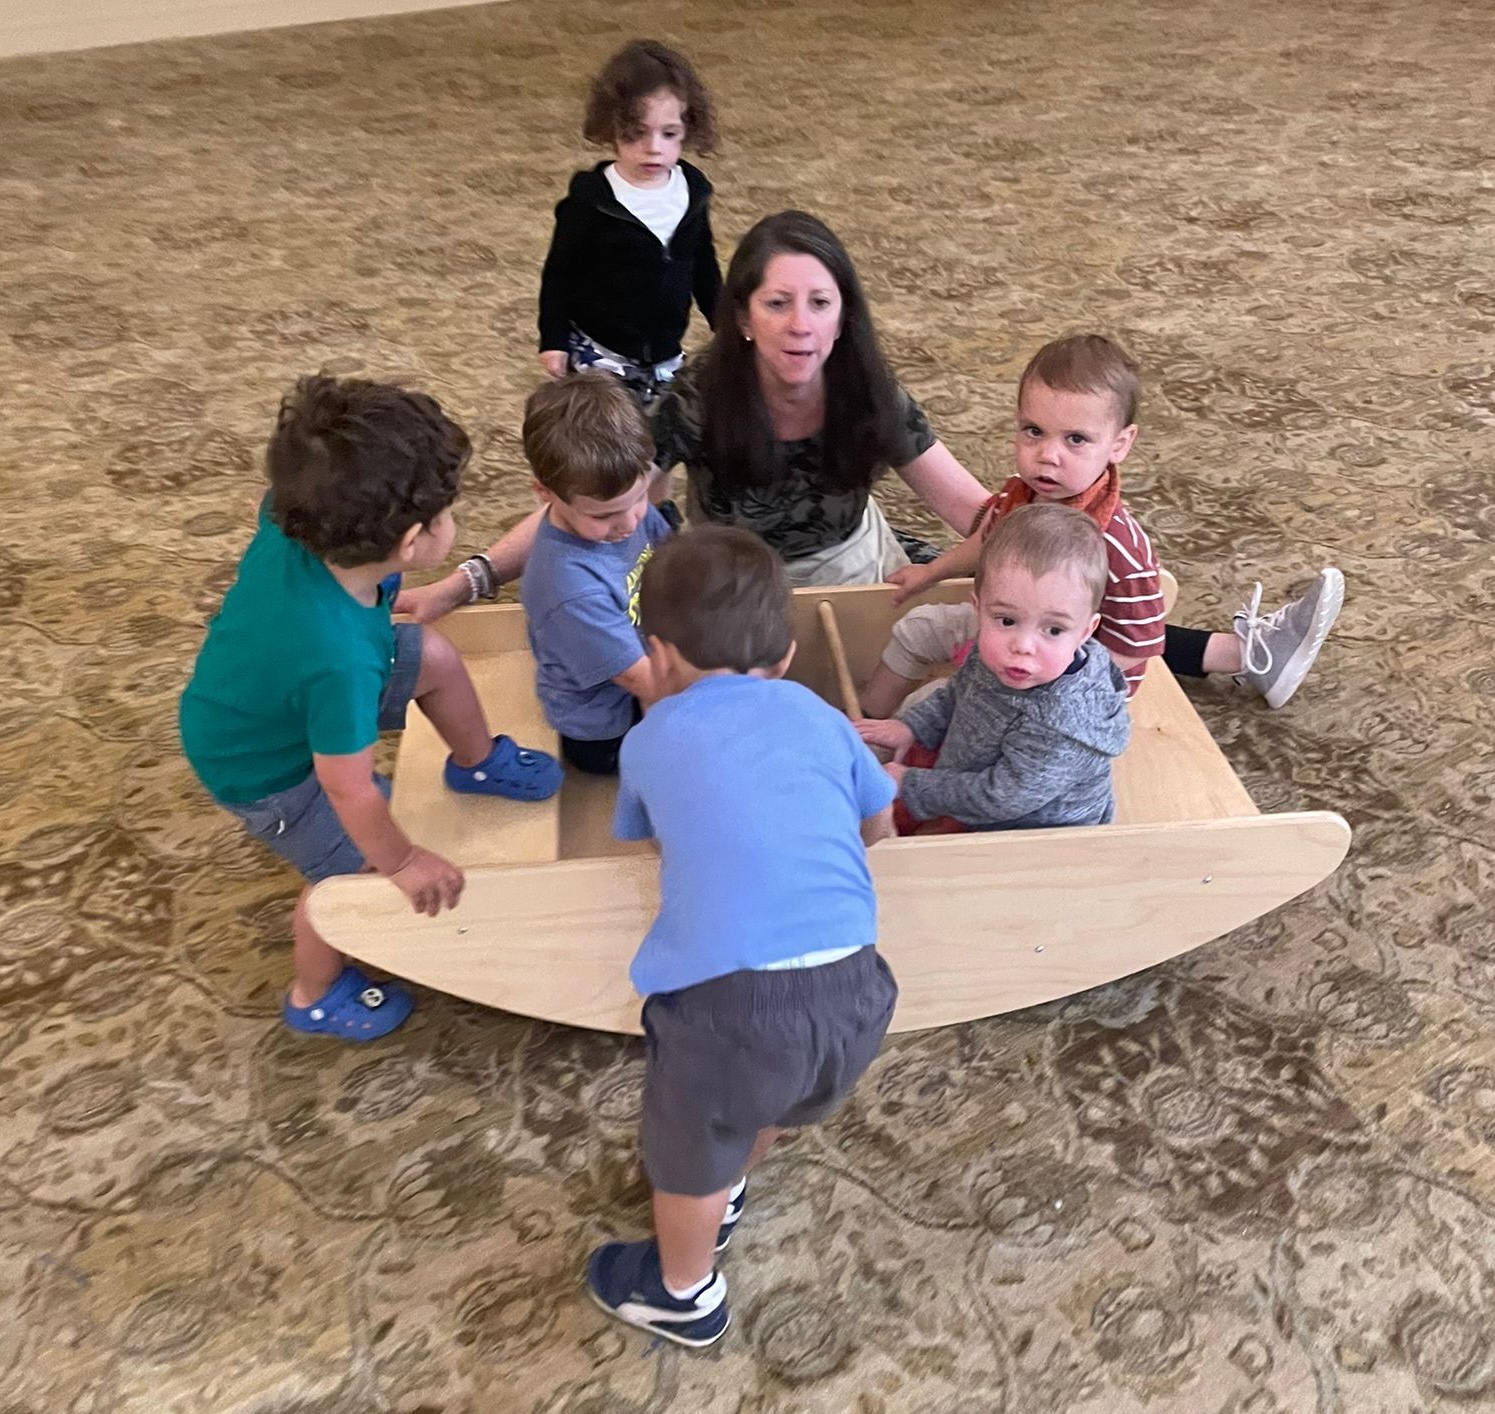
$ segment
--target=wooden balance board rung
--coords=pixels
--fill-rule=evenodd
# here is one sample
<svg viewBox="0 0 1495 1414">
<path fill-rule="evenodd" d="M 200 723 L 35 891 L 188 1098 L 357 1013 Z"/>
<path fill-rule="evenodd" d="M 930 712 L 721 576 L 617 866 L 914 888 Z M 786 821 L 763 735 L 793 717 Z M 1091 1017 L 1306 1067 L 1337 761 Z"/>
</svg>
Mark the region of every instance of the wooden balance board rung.
<svg viewBox="0 0 1495 1414">
<path fill-rule="evenodd" d="M 1156 659 L 1132 703 L 1133 740 L 1114 770 L 1118 823 L 1108 826 L 907 839 L 880 843 L 868 856 L 879 899 L 879 943 L 900 981 L 901 995 L 892 1030 L 915 1030 L 993 1015 L 1070 995 L 1163 962 L 1278 907 L 1332 874 L 1348 850 L 1349 828 L 1338 815 L 1322 812 L 1261 815 L 1175 680 Z M 312 921 L 334 946 L 376 967 L 483 1004 L 560 1023 L 619 1032 L 638 1032 L 639 1001 L 627 983 L 627 965 L 657 910 L 657 862 L 649 845 L 617 843 L 610 834 L 615 783 L 569 771 L 561 793 L 550 802 L 522 803 L 454 796 L 440 782 L 445 749 L 419 711 L 412 710 L 395 771 L 394 813 L 413 838 L 464 865 L 468 884 L 459 908 L 432 919 L 417 915 L 389 881 L 369 875 L 324 880 L 310 895 Z M 798 650 L 791 675 L 839 706 L 847 671 L 857 684 L 871 676 L 898 614 L 887 586 L 796 590 L 793 609 Z M 458 611 L 441 625 L 466 658 L 495 730 L 551 751 L 556 745 L 535 701 L 522 610 L 503 604 Z M 940 585 L 921 602 L 960 602 L 970 594 L 969 582 Z M 827 647 L 826 603 L 841 641 L 844 673 Z"/>
</svg>

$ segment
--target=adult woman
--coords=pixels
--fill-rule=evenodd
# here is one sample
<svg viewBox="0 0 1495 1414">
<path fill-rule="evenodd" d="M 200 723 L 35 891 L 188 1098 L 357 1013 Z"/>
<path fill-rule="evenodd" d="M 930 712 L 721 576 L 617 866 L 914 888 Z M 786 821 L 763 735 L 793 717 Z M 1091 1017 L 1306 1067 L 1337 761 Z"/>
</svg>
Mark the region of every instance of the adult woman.
<svg viewBox="0 0 1495 1414">
<path fill-rule="evenodd" d="M 933 512 L 960 534 L 967 534 L 989 494 L 933 434 L 923 413 L 892 376 L 882 356 L 859 279 L 844 246 L 822 222 L 804 212 L 788 211 L 762 219 L 744 237 L 729 265 L 712 343 L 676 376 L 653 418 L 660 476 L 684 463 L 691 518 L 741 525 L 758 533 L 785 559 L 793 584 L 877 583 L 910 562 L 870 492 L 878 478 L 891 467 Z M 399 607 L 426 620 L 487 593 L 520 572 L 539 518 L 537 512 L 443 582 L 402 595 Z"/>
<path fill-rule="evenodd" d="M 901 573 L 909 562 L 870 491 L 889 466 L 959 535 L 970 535 L 989 495 L 934 436 L 920 408 L 896 382 L 882 357 L 859 280 L 844 247 L 821 221 L 803 212 L 786 211 L 759 221 L 744 237 L 729 265 L 710 347 L 676 374 L 653 419 L 657 466 L 662 475 L 684 463 L 691 519 L 732 523 L 755 531 L 782 556 L 794 585 L 869 583 L 898 577 L 910 593 L 927 584 L 920 571 Z M 1227 633 L 1168 626 L 1165 663 L 1183 675 L 1233 674 L 1278 708 L 1292 696 L 1308 671 L 1340 609 L 1344 582 L 1337 569 L 1325 569 L 1301 597 L 1269 615 L 1259 613 L 1261 587 Z M 538 512 L 440 584 L 403 595 L 397 606 L 427 621 L 519 575 L 540 517 Z"/>
<path fill-rule="evenodd" d="M 936 437 L 919 407 L 897 383 L 882 356 L 859 279 L 845 249 L 822 221 L 792 210 L 764 219 L 747 233 L 730 262 L 711 346 L 672 386 L 655 416 L 656 464 L 665 471 L 682 462 L 687 470 L 689 517 L 751 528 L 782 556 L 794 584 L 866 583 L 880 581 L 909 562 L 871 493 L 874 482 L 891 466 L 935 514 L 965 534 L 987 494 Z"/>
</svg>

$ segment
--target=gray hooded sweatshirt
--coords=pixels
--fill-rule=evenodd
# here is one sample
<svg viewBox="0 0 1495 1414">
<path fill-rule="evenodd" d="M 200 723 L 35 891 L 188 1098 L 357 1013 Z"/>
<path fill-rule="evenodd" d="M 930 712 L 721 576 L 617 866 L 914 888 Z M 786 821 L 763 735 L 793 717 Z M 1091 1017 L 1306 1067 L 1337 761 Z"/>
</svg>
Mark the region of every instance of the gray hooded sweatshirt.
<svg viewBox="0 0 1495 1414">
<path fill-rule="evenodd" d="M 982 662 L 974 649 L 959 670 L 932 695 L 898 713 L 922 746 L 941 749 L 934 768 L 909 768 L 899 794 L 910 813 L 921 820 L 947 815 L 974 829 L 1005 829 L 1109 823 L 1114 815 L 1110 762 L 1128 745 L 1130 723 L 1124 679 L 1104 649 L 1091 640 L 1083 644 L 1070 668 L 1053 682 L 1024 690 L 1008 689 Z"/>
</svg>

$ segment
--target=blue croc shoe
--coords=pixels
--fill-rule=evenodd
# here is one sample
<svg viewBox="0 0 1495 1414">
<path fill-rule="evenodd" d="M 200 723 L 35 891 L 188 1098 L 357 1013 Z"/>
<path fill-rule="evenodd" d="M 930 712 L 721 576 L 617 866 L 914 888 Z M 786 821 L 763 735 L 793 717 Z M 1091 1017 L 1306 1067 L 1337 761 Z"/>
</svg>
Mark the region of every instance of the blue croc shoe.
<svg viewBox="0 0 1495 1414">
<path fill-rule="evenodd" d="M 508 736 L 501 735 L 495 738 L 492 750 L 484 761 L 471 768 L 459 766 L 449 755 L 444 768 L 444 781 L 455 792 L 498 796 L 519 800 L 544 800 L 556 793 L 562 783 L 563 769 L 555 758 L 547 753 L 521 748 Z"/>
<path fill-rule="evenodd" d="M 729 1324 L 725 1279 L 714 1270 L 705 1287 L 692 1298 L 682 1299 L 670 1295 L 663 1285 L 657 1246 L 653 1239 L 629 1243 L 609 1243 L 595 1250 L 589 1260 L 586 1281 L 591 1296 L 602 1309 L 620 1321 L 690 1348 L 704 1348 L 722 1337 Z"/>
<path fill-rule="evenodd" d="M 414 1010 L 414 1000 L 403 987 L 389 982 L 373 983 L 356 967 L 347 965 L 324 996 L 308 1007 L 295 1007 L 287 996 L 283 1008 L 284 1021 L 292 1029 L 303 1033 L 328 1035 L 354 1042 L 366 1042 L 384 1037 L 404 1023 Z"/>
</svg>

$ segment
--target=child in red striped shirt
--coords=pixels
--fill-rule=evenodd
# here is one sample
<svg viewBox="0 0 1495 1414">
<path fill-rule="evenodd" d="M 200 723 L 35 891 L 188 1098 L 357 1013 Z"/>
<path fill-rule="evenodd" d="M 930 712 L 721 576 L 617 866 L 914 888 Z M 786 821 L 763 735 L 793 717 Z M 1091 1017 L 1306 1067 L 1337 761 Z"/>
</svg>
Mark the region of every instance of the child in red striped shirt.
<svg viewBox="0 0 1495 1414">
<path fill-rule="evenodd" d="M 1140 387 L 1134 363 L 1113 342 L 1096 335 L 1082 335 L 1048 344 L 1031 360 L 1020 379 L 1015 453 L 1018 472 L 988 502 L 970 539 L 921 568 L 913 593 L 943 579 L 972 575 L 987 534 L 1000 518 L 1019 506 L 1037 501 L 1060 503 L 1084 512 L 1100 526 L 1106 541 L 1109 574 L 1095 637 L 1122 670 L 1129 695 L 1137 689 L 1149 658 L 1163 652 L 1165 613 L 1157 563 L 1149 539 L 1122 501 L 1118 467 L 1132 448 L 1138 429 L 1134 420 Z M 928 605 L 913 609 L 894 626 L 892 640 L 863 695 L 864 710 L 873 716 L 888 716 L 937 664 L 964 656 L 975 633 L 975 605 Z"/>
<path fill-rule="evenodd" d="M 1116 343 L 1098 334 L 1081 334 L 1048 343 L 1030 360 L 1019 382 L 1015 455 L 1017 471 L 987 503 L 968 539 L 929 564 L 895 573 L 902 601 L 942 580 L 973 575 L 986 536 L 997 521 L 1019 506 L 1036 501 L 1067 505 L 1090 515 L 1103 532 L 1108 552 L 1108 582 L 1095 635 L 1125 676 L 1129 697 L 1139 687 L 1149 659 L 1170 650 L 1169 665 L 1189 675 L 1228 670 L 1262 692 L 1272 707 L 1280 706 L 1302 680 L 1337 614 L 1344 584 L 1338 570 L 1324 569 L 1306 595 L 1268 616 L 1248 610 L 1238 615 L 1231 635 L 1167 629 L 1158 566 L 1149 538 L 1121 497 L 1119 467 L 1135 443 L 1140 382 L 1136 365 Z M 976 630 L 975 604 L 917 606 L 894 625 L 892 640 L 861 698 L 867 716 L 890 717 L 909 693 L 941 663 L 964 660 Z"/>
</svg>

